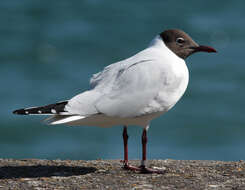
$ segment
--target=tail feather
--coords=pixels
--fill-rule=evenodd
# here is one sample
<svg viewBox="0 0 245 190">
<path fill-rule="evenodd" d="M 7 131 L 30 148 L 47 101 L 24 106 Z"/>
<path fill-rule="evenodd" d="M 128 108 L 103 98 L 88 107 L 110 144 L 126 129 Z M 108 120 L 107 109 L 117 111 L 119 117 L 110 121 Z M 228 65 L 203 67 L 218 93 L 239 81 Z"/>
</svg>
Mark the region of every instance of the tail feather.
<svg viewBox="0 0 245 190">
<path fill-rule="evenodd" d="M 14 114 L 23 115 L 50 115 L 52 116 L 44 120 L 45 123 L 50 125 L 65 124 L 69 124 L 76 121 L 81 120 L 87 117 L 88 116 L 76 115 L 72 114 L 68 112 L 65 109 L 66 104 L 67 106 L 68 101 L 62 101 L 64 102 L 60 102 L 53 104 L 46 105 L 44 106 L 36 107 L 32 107 L 21 109 L 20 109 L 13 111 Z"/>
<path fill-rule="evenodd" d="M 48 118 L 45 120 L 43 121 L 46 123 L 50 125 L 64 124 L 68 124 L 73 122 L 79 120 L 86 118 L 86 116 L 76 115 L 65 116 L 63 115 L 56 115 L 52 116 Z"/>
<path fill-rule="evenodd" d="M 51 104 L 43 106 L 37 107 L 32 107 L 28 108 L 20 109 L 13 111 L 14 114 L 23 115 L 30 115 L 34 114 L 41 115 L 51 115 L 55 114 L 64 115 L 69 115 L 69 114 L 66 110 L 65 112 L 65 107 L 68 102 L 69 101 L 61 101 L 63 102 L 54 103 L 56 104 Z"/>
</svg>

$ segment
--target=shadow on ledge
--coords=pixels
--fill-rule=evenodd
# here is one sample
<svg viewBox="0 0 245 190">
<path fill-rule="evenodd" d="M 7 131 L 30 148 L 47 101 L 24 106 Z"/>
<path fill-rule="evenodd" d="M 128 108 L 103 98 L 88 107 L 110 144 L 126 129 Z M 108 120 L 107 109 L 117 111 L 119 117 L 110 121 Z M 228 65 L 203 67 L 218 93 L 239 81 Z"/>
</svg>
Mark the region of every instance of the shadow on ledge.
<svg viewBox="0 0 245 190">
<path fill-rule="evenodd" d="M 59 176 L 63 176 L 63 177 L 67 176 L 84 175 L 90 173 L 96 172 L 96 168 L 92 167 L 81 167 L 73 166 L 75 167 L 69 166 L 48 166 L 38 165 L 36 166 L 10 166 L 0 167 L 0 179 L 22 178 L 31 178 L 44 177 Z"/>
</svg>

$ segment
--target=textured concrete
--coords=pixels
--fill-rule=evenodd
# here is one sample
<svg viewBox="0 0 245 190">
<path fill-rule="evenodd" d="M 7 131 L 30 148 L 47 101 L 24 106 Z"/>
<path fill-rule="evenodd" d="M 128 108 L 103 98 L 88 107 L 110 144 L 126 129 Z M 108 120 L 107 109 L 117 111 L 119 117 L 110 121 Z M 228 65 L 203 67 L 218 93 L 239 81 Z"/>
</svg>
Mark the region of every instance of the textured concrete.
<svg viewBox="0 0 245 190">
<path fill-rule="evenodd" d="M 231 190 L 245 189 L 245 161 L 233 162 L 209 161 L 189 161 L 167 160 L 154 160 L 148 161 L 148 166 L 165 170 L 165 174 L 142 174 L 130 171 L 126 171 L 121 168 L 122 165 L 119 160 L 74 161 L 68 160 L 46 160 L 28 159 L 24 160 L 0 159 L 0 189 L 35 189 L 39 190 L 54 189 L 135 189 L 186 189 L 190 190 L 197 189 L 224 190 L 233 189 Z M 139 161 L 131 161 L 132 164 L 136 165 L 140 163 Z"/>
</svg>

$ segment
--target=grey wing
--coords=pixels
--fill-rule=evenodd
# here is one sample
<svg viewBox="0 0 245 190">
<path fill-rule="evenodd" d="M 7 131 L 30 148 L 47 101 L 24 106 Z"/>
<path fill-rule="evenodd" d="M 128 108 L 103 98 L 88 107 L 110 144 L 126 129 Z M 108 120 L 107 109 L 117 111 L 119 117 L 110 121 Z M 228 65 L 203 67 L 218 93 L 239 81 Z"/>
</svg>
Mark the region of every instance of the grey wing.
<svg viewBox="0 0 245 190">
<path fill-rule="evenodd" d="M 111 85 L 110 89 L 105 92 L 95 104 L 96 109 L 101 113 L 105 114 L 109 116 L 126 117 L 133 117 L 142 115 L 146 113 L 150 113 L 154 112 L 161 111 L 162 107 L 158 103 L 154 101 L 163 85 L 166 75 L 164 73 L 164 69 L 160 69 L 158 63 L 152 60 L 144 61 L 137 64 L 133 64 L 124 70 L 119 70 L 116 76 L 113 80 L 113 84 Z"/>
<path fill-rule="evenodd" d="M 68 102 L 67 109 L 70 112 L 83 115 L 89 115 L 98 113 L 102 113 L 109 116 L 128 117 L 133 117 L 142 115 L 148 113 L 162 111 L 163 108 L 161 104 L 155 99 L 162 88 L 164 83 L 167 79 L 168 75 L 165 71 L 169 70 L 168 65 L 162 63 L 162 61 L 158 61 L 151 59 L 158 56 L 159 60 L 163 60 L 155 50 L 148 49 L 141 52 L 130 58 L 107 66 L 103 71 L 94 75 L 90 81 L 90 83 L 93 89 L 84 93 L 77 95 Z"/>
</svg>

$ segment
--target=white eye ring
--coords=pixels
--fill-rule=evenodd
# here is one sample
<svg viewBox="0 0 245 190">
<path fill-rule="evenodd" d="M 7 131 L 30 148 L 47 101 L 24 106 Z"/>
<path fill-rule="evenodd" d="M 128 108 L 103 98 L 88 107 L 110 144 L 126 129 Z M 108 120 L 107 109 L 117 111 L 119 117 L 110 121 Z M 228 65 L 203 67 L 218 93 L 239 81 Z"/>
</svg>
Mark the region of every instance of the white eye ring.
<svg viewBox="0 0 245 190">
<path fill-rule="evenodd" d="M 176 39 L 176 42 L 179 44 L 183 44 L 185 41 L 185 39 L 181 37 L 180 37 Z"/>
</svg>

